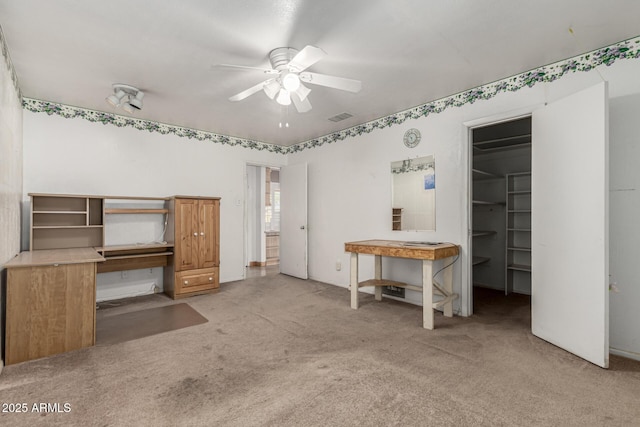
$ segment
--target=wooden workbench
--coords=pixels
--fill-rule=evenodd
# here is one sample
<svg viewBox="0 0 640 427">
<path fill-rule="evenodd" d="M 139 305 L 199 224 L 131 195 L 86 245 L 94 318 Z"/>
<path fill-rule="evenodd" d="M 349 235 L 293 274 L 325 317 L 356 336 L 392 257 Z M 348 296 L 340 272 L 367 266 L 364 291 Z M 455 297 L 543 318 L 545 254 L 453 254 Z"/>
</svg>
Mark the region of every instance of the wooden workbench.
<svg viewBox="0 0 640 427">
<path fill-rule="evenodd" d="M 345 252 L 351 252 L 350 275 L 351 305 L 352 309 L 358 309 L 358 291 L 360 287 L 375 286 L 375 299 L 379 301 L 382 299 L 382 286 L 392 286 L 422 292 L 423 300 L 423 327 L 427 329 L 434 329 L 434 316 L 433 309 L 442 306 L 444 315 L 448 317 L 453 317 L 453 302 L 458 296 L 452 290 L 452 264 L 444 269 L 442 286 L 433 280 L 433 261 L 440 260 L 446 261 L 459 254 L 459 246 L 447 243 L 430 244 L 426 242 L 413 242 L 389 240 L 366 240 L 345 243 Z M 415 286 L 400 282 L 382 279 L 382 256 L 422 260 L 422 287 Z M 367 254 L 375 256 L 375 278 L 362 282 L 358 282 L 358 254 Z M 433 297 L 434 293 L 443 297 L 440 301 L 434 302 Z"/>
</svg>

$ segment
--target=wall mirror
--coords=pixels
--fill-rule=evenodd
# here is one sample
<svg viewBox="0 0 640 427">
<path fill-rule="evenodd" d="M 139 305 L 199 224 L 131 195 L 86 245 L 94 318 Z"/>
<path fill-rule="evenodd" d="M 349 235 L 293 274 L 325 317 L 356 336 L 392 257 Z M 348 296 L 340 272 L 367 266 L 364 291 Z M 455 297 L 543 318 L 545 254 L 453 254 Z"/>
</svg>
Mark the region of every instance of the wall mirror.
<svg viewBox="0 0 640 427">
<path fill-rule="evenodd" d="M 435 230 L 435 166 L 434 155 L 391 162 L 392 190 L 392 230 L 407 230 L 424 231 Z"/>
</svg>

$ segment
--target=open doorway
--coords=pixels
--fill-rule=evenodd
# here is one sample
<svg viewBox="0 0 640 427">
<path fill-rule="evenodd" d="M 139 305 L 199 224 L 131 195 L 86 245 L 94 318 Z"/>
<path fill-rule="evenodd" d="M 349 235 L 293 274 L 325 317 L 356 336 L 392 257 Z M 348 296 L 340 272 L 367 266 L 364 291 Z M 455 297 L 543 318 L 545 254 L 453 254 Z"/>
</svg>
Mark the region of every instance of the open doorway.
<svg viewBox="0 0 640 427">
<path fill-rule="evenodd" d="M 279 178 L 280 168 L 274 167 L 251 165 L 247 165 L 247 224 L 246 278 L 279 273 L 279 256 L 280 226 L 280 182 Z"/>
<path fill-rule="evenodd" d="M 472 265 L 471 275 L 474 312 L 491 312 L 499 316 L 511 314 L 519 320 L 530 324 L 531 294 L 531 127 L 532 119 L 528 116 L 474 128 L 471 131 L 472 172 L 471 190 L 472 204 L 471 220 L 472 236 L 471 243 Z"/>
</svg>

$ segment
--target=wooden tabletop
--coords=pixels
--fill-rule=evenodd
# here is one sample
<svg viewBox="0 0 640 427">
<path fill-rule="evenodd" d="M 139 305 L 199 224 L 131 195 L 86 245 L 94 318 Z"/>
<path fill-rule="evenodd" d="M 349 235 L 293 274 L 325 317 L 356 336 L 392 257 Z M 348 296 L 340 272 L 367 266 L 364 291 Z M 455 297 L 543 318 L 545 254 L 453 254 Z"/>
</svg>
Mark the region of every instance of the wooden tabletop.
<svg viewBox="0 0 640 427">
<path fill-rule="evenodd" d="M 365 240 L 363 241 L 349 242 L 345 243 L 345 251 L 347 252 L 367 254 L 414 259 L 435 260 L 446 258 L 459 254 L 459 247 L 451 243 L 414 241 L 378 240 Z"/>
<path fill-rule="evenodd" d="M 45 250 L 23 251 L 4 265 L 4 268 L 27 267 L 62 264 L 75 264 L 93 262 L 102 262 L 106 260 L 93 248 L 75 248 L 71 249 L 59 249 Z"/>
</svg>

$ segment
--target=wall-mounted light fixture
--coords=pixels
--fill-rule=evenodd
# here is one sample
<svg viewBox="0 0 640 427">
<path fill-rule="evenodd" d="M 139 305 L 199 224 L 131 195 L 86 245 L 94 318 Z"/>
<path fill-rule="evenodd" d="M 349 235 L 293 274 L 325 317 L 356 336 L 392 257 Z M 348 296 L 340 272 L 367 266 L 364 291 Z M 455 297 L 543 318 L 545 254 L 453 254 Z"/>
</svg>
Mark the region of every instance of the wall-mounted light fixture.
<svg viewBox="0 0 640 427">
<path fill-rule="evenodd" d="M 141 110 L 143 106 L 142 100 L 144 96 L 144 92 L 132 86 L 123 84 L 112 84 L 114 93 L 106 98 L 107 102 L 114 107 L 122 107 L 127 112 L 131 114 L 137 110 Z"/>
</svg>

